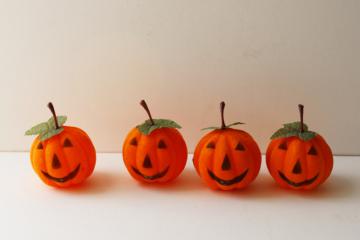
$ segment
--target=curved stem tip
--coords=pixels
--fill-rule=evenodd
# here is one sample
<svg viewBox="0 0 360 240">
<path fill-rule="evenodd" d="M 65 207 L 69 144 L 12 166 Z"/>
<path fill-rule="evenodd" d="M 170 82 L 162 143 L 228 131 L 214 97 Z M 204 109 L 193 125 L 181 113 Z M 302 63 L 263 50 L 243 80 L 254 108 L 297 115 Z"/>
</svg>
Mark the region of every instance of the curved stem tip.
<svg viewBox="0 0 360 240">
<path fill-rule="evenodd" d="M 151 123 L 151 125 L 155 125 L 155 123 L 152 117 L 149 109 L 147 104 L 146 104 L 145 100 L 141 100 L 140 105 L 144 108 L 147 113 L 149 117 L 149 119 Z"/>
<path fill-rule="evenodd" d="M 300 128 L 301 126 L 300 130 L 302 134 L 304 131 L 304 124 L 303 120 L 304 112 L 304 106 L 301 104 L 298 105 L 298 106 L 300 114 L 300 125 L 301 123 Z"/>
<path fill-rule="evenodd" d="M 51 112 L 54 118 L 56 129 L 59 129 L 59 126 L 55 110 L 53 105 L 52 102 L 49 102 L 48 105 L 47 105 Z"/>
<path fill-rule="evenodd" d="M 226 126 L 224 118 L 224 113 L 225 103 L 223 100 L 220 104 L 221 120 L 221 129 L 226 129 Z"/>
</svg>

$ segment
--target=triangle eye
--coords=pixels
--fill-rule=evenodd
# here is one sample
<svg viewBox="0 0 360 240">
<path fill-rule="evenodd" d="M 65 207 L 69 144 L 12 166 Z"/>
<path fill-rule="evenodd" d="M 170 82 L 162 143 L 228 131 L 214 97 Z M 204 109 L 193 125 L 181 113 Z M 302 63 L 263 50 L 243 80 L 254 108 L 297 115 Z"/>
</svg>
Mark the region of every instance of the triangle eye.
<svg viewBox="0 0 360 240">
<path fill-rule="evenodd" d="M 161 149 L 166 149 L 167 147 L 167 146 L 163 140 L 160 140 L 158 144 L 158 148 Z"/>
<path fill-rule="evenodd" d="M 284 142 L 280 144 L 278 148 L 282 150 L 287 150 L 287 144 L 288 143 Z"/>
<path fill-rule="evenodd" d="M 63 147 L 72 147 L 73 145 L 69 139 L 67 137 L 64 142 Z"/>
<path fill-rule="evenodd" d="M 42 150 L 43 148 L 43 144 L 40 142 L 37 146 L 37 148 L 38 150 Z"/>
<path fill-rule="evenodd" d="M 137 140 L 138 139 L 134 138 L 130 141 L 130 145 L 137 146 L 138 144 Z"/>
<path fill-rule="evenodd" d="M 213 142 L 211 142 L 207 144 L 206 148 L 215 149 L 215 143 Z"/>
<path fill-rule="evenodd" d="M 245 147 L 240 143 L 238 143 L 235 149 L 235 150 L 240 151 L 245 151 Z"/>
<path fill-rule="evenodd" d="M 311 146 L 311 147 L 308 153 L 310 155 L 317 155 L 317 151 L 314 146 Z"/>
</svg>

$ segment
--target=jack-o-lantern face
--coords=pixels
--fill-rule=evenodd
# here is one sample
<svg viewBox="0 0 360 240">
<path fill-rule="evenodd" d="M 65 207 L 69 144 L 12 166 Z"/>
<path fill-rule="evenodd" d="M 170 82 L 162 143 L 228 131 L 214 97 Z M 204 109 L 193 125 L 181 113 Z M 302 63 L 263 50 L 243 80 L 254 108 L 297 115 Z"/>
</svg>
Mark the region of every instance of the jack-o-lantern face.
<svg viewBox="0 0 360 240">
<path fill-rule="evenodd" d="M 267 165 L 270 172 L 273 177 L 281 186 L 296 189 L 312 189 L 314 188 L 326 180 L 330 175 L 333 165 L 332 155 L 331 150 L 323 138 L 317 134 L 312 140 L 304 141 L 296 137 L 282 138 L 273 140 L 270 144 L 267 151 Z"/>
<path fill-rule="evenodd" d="M 125 165 L 132 177 L 139 181 L 149 183 L 158 182 L 162 183 L 170 181 L 176 178 L 183 170 L 186 164 L 187 156 L 187 148 L 184 140 L 179 131 L 174 128 L 181 128 L 173 121 L 161 119 L 152 119 L 152 118 L 144 100 L 140 103 L 148 112 L 150 119 L 143 124 L 133 129 L 126 138 L 123 145 L 123 158 Z"/>
<path fill-rule="evenodd" d="M 261 158 L 261 153 L 256 143 L 249 134 L 243 131 L 234 129 L 227 129 L 223 130 L 215 130 L 204 136 L 197 146 L 194 155 L 193 163 L 198 173 L 207 185 L 214 189 L 228 190 L 241 188 L 245 187 L 256 178 L 260 170 Z"/>
<path fill-rule="evenodd" d="M 94 169 L 96 161 L 96 154 L 95 149 L 90 139 L 86 133 L 80 129 L 75 127 L 63 126 L 67 118 L 66 116 L 56 116 L 55 110 L 51 102 L 48 106 L 54 116 L 46 122 L 41 123 L 26 131 L 25 135 L 38 135 L 33 142 L 30 153 L 31 162 L 33 168 L 44 183 L 56 187 L 68 187 L 82 183 L 85 179 L 91 175 Z"/>
<path fill-rule="evenodd" d="M 139 181 L 152 182 L 167 182 L 177 177 L 181 173 L 185 166 L 187 157 L 187 151 L 185 142 L 179 132 L 175 129 L 167 128 L 163 128 L 155 130 L 148 135 L 144 135 L 135 127 L 128 135 L 124 143 L 123 150 L 123 154 L 125 165 L 132 176 Z"/>
<path fill-rule="evenodd" d="M 81 183 L 93 172 L 95 166 L 96 156 L 94 147 L 87 134 L 80 129 L 73 127 L 69 127 L 65 126 L 63 131 L 59 134 L 41 142 L 38 136 L 34 141 L 31 150 L 31 160 L 33 168 L 42 180 L 49 185 L 57 187 L 67 187 Z"/>
<path fill-rule="evenodd" d="M 301 120 L 302 121 L 286 124 L 273 135 L 267 150 L 266 157 L 267 166 L 270 173 L 277 183 L 283 187 L 295 189 L 313 189 L 322 183 L 330 176 L 333 165 L 333 156 L 330 148 L 324 139 L 318 134 L 314 132 L 308 131 L 308 127 L 303 122 L 303 106 L 299 105 Z"/>
<path fill-rule="evenodd" d="M 244 188 L 254 180 L 259 173 L 261 162 L 261 154 L 258 146 L 251 136 L 244 131 L 233 129 L 225 125 L 223 120 L 221 128 L 212 127 L 213 131 L 204 136 L 200 141 L 195 149 L 193 162 L 197 172 L 206 184 L 213 189 L 229 190 L 234 189 Z M 222 101 L 221 106 L 222 121 L 223 119 L 223 112 L 225 105 Z M 236 125 L 242 123 L 235 123 L 230 126 Z"/>
</svg>

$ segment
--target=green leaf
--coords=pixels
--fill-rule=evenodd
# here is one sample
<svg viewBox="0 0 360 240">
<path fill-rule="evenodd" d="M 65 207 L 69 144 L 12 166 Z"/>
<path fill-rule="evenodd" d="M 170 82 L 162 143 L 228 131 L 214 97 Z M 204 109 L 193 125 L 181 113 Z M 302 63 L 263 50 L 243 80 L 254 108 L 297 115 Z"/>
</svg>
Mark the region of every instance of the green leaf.
<svg viewBox="0 0 360 240">
<path fill-rule="evenodd" d="M 48 131 L 49 128 L 47 123 L 45 122 L 38 124 L 33 127 L 25 132 L 25 135 L 37 135 L 42 133 Z"/>
<path fill-rule="evenodd" d="M 180 125 L 175 122 L 171 120 L 163 119 L 154 119 L 155 125 L 157 125 L 161 127 L 162 128 L 166 127 L 167 128 L 176 128 L 180 129 L 181 127 Z"/>
<path fill-rule="evenodd" d="M 41 134 L 40 135 L 40 140 L 43 141 L 44 141 L 60 133 L 65 129 L 62 128 L 58 128 L 60 129 L 50 129 L 50 130 L 45 132 Z"/>
<path fill-rule="evenodd" d="M 165 119 L 154 119 L 154 124 L 152 124 L 150 120 L 146 120 L 143 124 L 137 126 L 140 132 L 146 135 L 148 135 L 153 131 L 160 128 L 176 128 L 180 129 L 181 127 L 180 125 L 175 122 L 171 120 Z"/>
<path fill-rule="evenodd" d="M 217 127 L 205 127 L 207 128 L 202 128 L 201 131 L 210 130 L 217 130 L 221 128 Z"/>
<path fill-rule="evenodd" d="M 276 131 L 271 137 L 271 139 L 282 138 L 284 138 L 294 136 L 299 138 L 304 141 L 307 141 L 315 137 L 316 135 L 316 133 L 311 131 L 308 131 L 308 126 L 305 124 L 303 124 L 304 131 L 302 133 L 301 130 L 301 122 L 293 122 L 291 123 L 287 123 L 283 125 L 284 127 Z"/>
<path fill-rule="evenodd" d="M 299 138 L 303 140 L 303 141 L 307 141 L 313 139 L 316 135 L 316 133 L 311 131 L 305 131 L 307 132 L 303 132 L 298 134 Z"/>
<path fill-rule="evenodd" d="M 236 123 L 232 123 L 226 126 L 226 128 L 229 128 L 233 126 L 245 124 L 246 123 L 238 122 L 234 122 Z"/>
<path fill-rule="evenodd" d="M 218 130 L 223 128 L 219 127 L 216 127 L 212 126 L 210 127 L 202 128 L 201 131 L 208 130 Z M 239 122 L 235 122 L 233 123 L 232 123 L 226 126 L 225 129 L 227 128 L 231 128 L 233 126 L 244 124 L 246 123 Z"/>
<path fill-rule="evenodd" d="M 301 129 L 301 122 L 291 122 L 293 123 L 288 123 L 284 124 L 284 128 L 291 130 L 293 130 L 300 131 Z M 308 127 L 304 122 L 303 127 L 304 125 L 304 131 L 308 131 Z"/>
<path fill-rule="evenodd" d="M 297 136 L 298 135 L 298 131 L 293 130 L 293 129 L 282 128 L 278 130 L 271 136 L 271 139 L 282 138 L 294 136 Z"/>
<path fill-rule="evenodd" d="M 66 116 L 57 116 L 57 119 L 59 127 L 64 126 L 62 125 L 66 122 L 67 118 Z M 54 129 L 56 128 L 55 123 L 54 117 L 52 117 L 48 120 L 48 124 L 50 129 Z"/>
<path fill-rule="evenodd" d="M 151 125 L 150 125 L 145 122 L 145 123 L 142 124 L 137 126 L 138 130 L 142 133 L 146 135 L 150 134 L 149 133 L 149 132 Z"/>
</svg>

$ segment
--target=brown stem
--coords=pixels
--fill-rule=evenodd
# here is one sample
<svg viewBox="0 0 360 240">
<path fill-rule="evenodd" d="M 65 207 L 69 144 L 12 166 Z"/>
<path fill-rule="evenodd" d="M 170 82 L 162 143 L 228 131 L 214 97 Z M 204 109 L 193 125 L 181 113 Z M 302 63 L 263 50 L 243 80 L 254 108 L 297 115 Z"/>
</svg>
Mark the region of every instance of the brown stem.
<svg viewBox="0 0 360 240">
<path fill-rule="evenodd" d="M 301 104 L 298 105 L 298 106 L 300 114 L 300 122 L 301 126 L 300 124 L 301 129 L 300 130 L 302 134 L 304 131 L 304 124 L 303 120 L 304 110 L 304 106 Z"/>
<path fill-rule="evenodd" d="M 54 118 L 56 129 L 60 129 L 59 128 L 58 122 L 55 110 L 53 105 L 50 101 L 48 104 L 48 107 L 52 113 L 52 114 Z"/>
<path fill-rule="evenodd" d="M 141 100 L 140 105 L 144 108 L 147 113 L 149 117 L 149 119 L 151 123 L 151 125 L 155 125 L 155 123 L 152 117 L 149 109 L 145 101 L 146 100 Z"/>
<path fill-rule="evenodd" d="M 220 104 L 221 120 L 221 129 L 226 129 L 226 126 L 224 118 L 224 113 L 225 103 L 223 100 Z"/>
</svg>

